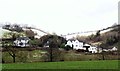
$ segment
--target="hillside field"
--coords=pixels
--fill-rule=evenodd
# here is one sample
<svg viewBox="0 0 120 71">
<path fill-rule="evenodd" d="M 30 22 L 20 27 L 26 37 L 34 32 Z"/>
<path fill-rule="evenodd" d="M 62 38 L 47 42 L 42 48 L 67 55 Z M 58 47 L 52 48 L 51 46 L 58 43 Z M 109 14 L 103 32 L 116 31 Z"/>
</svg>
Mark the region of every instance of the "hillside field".
<svg viewBox="0 0 120 71">
<path fill-rule="evenodd" d="M 41 62 L 27 63 L 14 63 L 2 64 L 2 69 L 118 69 L 118 60 L 101 60 L 97 61 L 71 61 L 57 62 Z"/>
</svg>

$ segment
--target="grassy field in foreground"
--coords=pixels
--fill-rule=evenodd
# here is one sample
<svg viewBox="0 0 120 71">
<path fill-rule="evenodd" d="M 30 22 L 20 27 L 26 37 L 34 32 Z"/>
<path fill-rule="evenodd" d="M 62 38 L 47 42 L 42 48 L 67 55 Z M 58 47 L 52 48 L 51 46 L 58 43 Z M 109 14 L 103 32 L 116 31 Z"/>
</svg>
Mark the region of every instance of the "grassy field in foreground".
<svg viewBox="0 0 120 71">
<path fill-rule="evenodd" d="M 102 60 L 98 61 L 72 61 L 58 62 L 45 62 L 31 63 L 16 63 L 6 64 L 2 64 L 2 68 L 5 69 L 118 69 L 118 60 Z"/>
</svg>

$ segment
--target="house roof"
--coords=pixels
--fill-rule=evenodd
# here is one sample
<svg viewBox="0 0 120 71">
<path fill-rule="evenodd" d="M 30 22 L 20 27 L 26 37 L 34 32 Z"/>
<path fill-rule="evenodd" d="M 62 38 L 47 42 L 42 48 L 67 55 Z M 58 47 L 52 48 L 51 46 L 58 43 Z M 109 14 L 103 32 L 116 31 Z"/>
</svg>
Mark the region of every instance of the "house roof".
<svg viewBox="0 0 120 71">
<path fill-rule="evenodd" d="M 15 40 L 29 40 L 29 38 L 27 37 L 20 37 Z"/>
<path fill-rule="evenodd" d="M 92 45 L 86 44 L 83 45 L 86 46 L 90 46 Z"/>
<path fill-rule="evenodd" d="M 66 41 L 75 41 L 75 39 L 69 39 Z"/>
<path fill-rule="evenodd" d="M 74 41 L 78 40 L 79 42 L 83 42 L 83 41 L 76 39 L 69 39 L 66 41 Z"/>
</svg>

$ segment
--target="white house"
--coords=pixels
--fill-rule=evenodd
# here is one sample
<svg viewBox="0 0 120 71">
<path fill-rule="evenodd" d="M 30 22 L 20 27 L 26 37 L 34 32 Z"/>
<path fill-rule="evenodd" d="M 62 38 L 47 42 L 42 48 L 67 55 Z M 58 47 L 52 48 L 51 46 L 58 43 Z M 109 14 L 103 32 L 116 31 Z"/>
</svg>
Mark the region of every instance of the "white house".
<svg viewBox="0 0 120 71">
<path fill-rule="evenodd" d="M 78 42 L 80 41 L 77 40 L 73 41 L 73 49 L 79 50 L 77 49 L 83 49 L 83 42 Z"/>
<path fill-rule="evenodd" d="M 115 51 L 119 50 L 115 47 L 107 49 L 104 49 L 102 50 L 107 52 L 110 51 Z"/>
<path fill-rule="evenodd" d="M 103 51 L 102 48 L 98 47 L 100 48 L 97 48 L 97 53 L 101 53 Z"/>
<path fill-rule="evenodd" d="M 81 42 L 77 40 L 68 40 L 66 45 L 68 45 L 72 47 L 74 47 L 72 48 L 78 50 L 79 49 L 83 49 L 83 42 Z"/>
<path fill-rule="evenodd" d="M 73 44 L 72 41 L 68 40 L 66 45 L 68 45 L 72 47 Z"/>
<path fill-rule="evenodd" d="M 115 47 L 114 47 L 110 50 L 112 51 L 116 51 L 119 50 Z"/>
<path fill-rule="evenodd" d="M 68 45 L 72 47 L 74 48 L 72 49 L 78 50 L 79 49 L 86 50 L 92 53 L 97 53 L 98 52 L 97 47 L 94 47 L 88 44 L 84 44 L 83 42 L 76 40 L 68 40 L 66 45 Z"/>
<path fill-rule="evenodd" d="M 92 47 L 92 45 L 89 49 L 88 47 L 89 52 L 93 53 L 97 53 L 98 52 L 97 47 Z"/>
<path fill-rule="evenodd" d="M 31 40 L 27 37 L 21 37 L 17 38 L 14 42 L 15 46 L 24 47 L 29 46 L 29 40 Z"/>
</svg>

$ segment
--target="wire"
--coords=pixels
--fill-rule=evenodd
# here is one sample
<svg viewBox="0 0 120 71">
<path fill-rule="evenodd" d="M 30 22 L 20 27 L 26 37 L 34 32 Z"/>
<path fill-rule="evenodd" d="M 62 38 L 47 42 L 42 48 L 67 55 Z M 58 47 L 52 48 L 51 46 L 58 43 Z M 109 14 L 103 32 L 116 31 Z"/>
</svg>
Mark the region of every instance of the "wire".
<svg viewBox="0 0 120 71">
<path fill-rule="evenodd" d="M 97 30 L 89 31 L 79 32 L 73 33 L 69 33 L 65 35 L 60 35 L 64 37 L 65 37 L 69 35 L 80 34 L 89 33 L 96 32 L 100 31 L 99 32 L 107 30 L 112 28 L 119 27 L 120 25 L 116 25 L 114 26 L 113 26 L 101 29 L 102 30 Z"/>
</svg>

